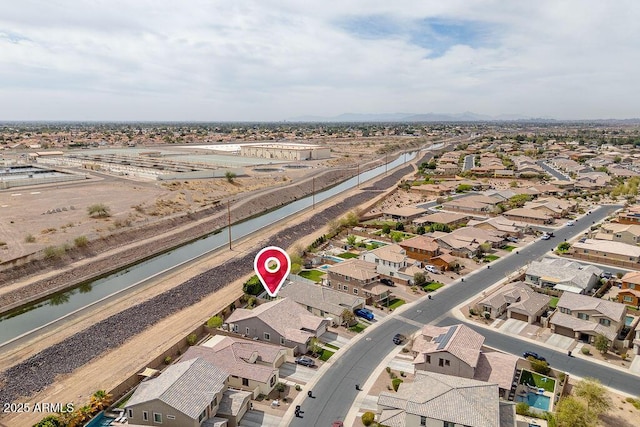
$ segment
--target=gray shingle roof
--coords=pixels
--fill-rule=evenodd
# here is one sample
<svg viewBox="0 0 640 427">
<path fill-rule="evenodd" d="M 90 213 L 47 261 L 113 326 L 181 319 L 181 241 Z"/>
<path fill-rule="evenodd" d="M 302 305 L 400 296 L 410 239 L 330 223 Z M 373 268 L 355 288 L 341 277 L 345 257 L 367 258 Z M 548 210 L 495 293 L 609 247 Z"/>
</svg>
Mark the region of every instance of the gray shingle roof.
<svg viewBox="0 0 640 427">
<path fill-rule="evenodd" d="M 127 403 L 128 407 L 155 400 L 160 400 L 173 408 L 189 417 L 196 419 L 211 402 L 214 396 L 224 389 L 228 377 L 228 373 L 204 360 L 198 358 L 181 362 L 170 366 L 158 377 L 141 383 Z"/>
<path fill-rule="evenodd" d="M 545 280 L 553 283 L 569 285 L 583 290 L 587 288 L 594 275 L 599 276 L 603 270 L 591 265 L 585 266 L 576 262 L 558 258 L 545 258 L 539 261 L 533 261 L 526 271 L 526 275 L 545 278 Z"/>
<path fill-rule="evenodd" d="M 321 285 L 301 283 L 296 282 L 288 284 L 279 291 L 280 296 L 288 298 L 303 306 L 308 306 L 339 316 L 345 308 L 349 309 L 364 302 L 363 298 L 343 292 L 337 291 Z"/>
</svg>

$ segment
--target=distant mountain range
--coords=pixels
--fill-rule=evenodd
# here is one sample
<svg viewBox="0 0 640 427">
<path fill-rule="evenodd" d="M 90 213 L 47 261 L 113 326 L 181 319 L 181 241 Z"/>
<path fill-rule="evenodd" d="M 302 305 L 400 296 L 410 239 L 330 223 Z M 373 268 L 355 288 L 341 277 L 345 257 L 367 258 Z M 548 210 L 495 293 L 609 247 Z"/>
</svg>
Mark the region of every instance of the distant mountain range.
<svg viewBox="0 0 640 427">
<path fill-rule="evenodd" d="M 329 117 L 323 116 L 299 116 L 287 119 L 287 121 L 298 122 L 459 122 L 484 121 L 555 121 L 552 119 L 534 118 L 520 115 L 510 114 L 495 116 L 483 115 L 469 112 L 455 114 L 437 113 L 416 114 L 414 113 L 391 113 L 373 114 L 347 113 Z"/>
</svg>

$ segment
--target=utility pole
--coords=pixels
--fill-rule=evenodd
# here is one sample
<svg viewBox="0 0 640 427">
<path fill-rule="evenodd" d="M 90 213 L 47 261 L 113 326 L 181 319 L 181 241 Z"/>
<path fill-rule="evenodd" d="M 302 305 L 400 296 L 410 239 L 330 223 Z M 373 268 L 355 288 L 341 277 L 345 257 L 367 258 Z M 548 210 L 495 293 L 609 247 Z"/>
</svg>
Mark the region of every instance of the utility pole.
<svg viewBox="0 0 640 427">
<path fill-rule="evenodd" d="M 315 209 L 315 177 L 313 177 L 312 180 L 312 209 Z"/>
<path fill-rule="evenodd" d="M 230 204 L 230 200 L 228 200 L 227 203 L 228 223 L 228 234 L 229 246 L 229 250 L 232 250 L 232 244 L 231 227 L 231 223 Z"/>
<path fill-rule="evenodd" d="M 385 153 L 385 175 L 387 174 L 388 164 L 388 155 L 389 154 Z"/>
<path fill-rule="evenodd" d="M 359 162 L 357 165 L 357 186 L 359 189 L 360 181 L 360 177 L 359 166 Z"/>
</svg>

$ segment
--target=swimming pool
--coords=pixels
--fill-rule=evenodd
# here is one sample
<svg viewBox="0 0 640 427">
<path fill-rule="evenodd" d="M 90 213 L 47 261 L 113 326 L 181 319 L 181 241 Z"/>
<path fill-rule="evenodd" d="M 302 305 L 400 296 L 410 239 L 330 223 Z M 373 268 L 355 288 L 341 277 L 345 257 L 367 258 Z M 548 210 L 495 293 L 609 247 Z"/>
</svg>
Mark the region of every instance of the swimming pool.
<svg viewBox="0 0 640 427">
<path fill-rule="evenodd" d="M 338 257 L 329 255 L 325 255 L 324 258 L 327 259 L 331 260 L 337 263 L 345 261 L 343 260 L 345 259 Z"/>
<path fill-rule="evenodd" d="M 331 265 L 325 264 L 324 265 L 317 267 L 320 269 L 324 270 L 328 270 L 330 266 Z"/>
<path fill-rule="evenodd" d="M 104 415 L 104 412 L 101 412 L 93 418 L 90 422 L 86 424 L 86 427 L 106 427 L 111 426 L 115 418 L 114 418 Z"/>
<path fill-rule="evenodd" d="M 518 396 L 517 399 L 520 402 L 525 402 L 531 407 L 539 409 L 546 411 L 549 411 L 550 403 L 550 397 L 541 394 L 537 394 L 532 392 L 528 392 L 526 396 Z"/>
<path fill-rule="evenodd" d="M 633 322 L 634 318 L 633 316 L 626 316 L 625 319 L 625 326 L 631 326 L 632 322 Z"/>
</svg>

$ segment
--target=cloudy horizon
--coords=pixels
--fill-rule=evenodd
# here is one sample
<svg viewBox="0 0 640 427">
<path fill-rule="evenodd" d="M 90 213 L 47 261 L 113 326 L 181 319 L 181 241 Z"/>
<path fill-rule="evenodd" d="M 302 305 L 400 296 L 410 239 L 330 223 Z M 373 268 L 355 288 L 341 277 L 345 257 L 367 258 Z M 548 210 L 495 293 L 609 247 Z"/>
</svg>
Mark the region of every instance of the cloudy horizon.
<svg viewBox="0 0 640 427">
<path fill-rule="evenodd" d="M 413 114 L 470 112 L 491 116 L 511 115 L 572 120 L 640 118 L 637 77 L 640 66 L 640 27 L 636 23 L 640 10 L 639 2 L 562 1 L 508 2 L 495 0 L 445 1 L 327 1 L 310 3 L 292 0 L 230 1 L 193 0 L 188 2 L 99 0 L 88 2 L 60 0 L 56 2 L 5 2 L 0 19 L 0 88 L 4 100 L 0 108 L 0 120 L 177 121 L 280 121 L 302 116 L 336 116 L 344 113 L 385 114 L 404 112 Z"/>
</svg>

